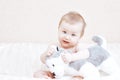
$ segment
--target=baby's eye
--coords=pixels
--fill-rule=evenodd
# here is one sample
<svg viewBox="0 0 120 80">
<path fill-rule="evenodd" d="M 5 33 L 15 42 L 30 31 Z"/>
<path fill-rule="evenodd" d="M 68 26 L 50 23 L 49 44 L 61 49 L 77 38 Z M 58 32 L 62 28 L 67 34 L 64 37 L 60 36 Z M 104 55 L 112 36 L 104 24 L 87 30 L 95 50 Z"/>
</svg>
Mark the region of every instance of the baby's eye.
<svg viewBox="0 0 120 80">
<path fill-rule="evenodd" d="M 65 34 L 68 32 L 64 31 L 62 32 Z"/>
<path fill-rule="evenodd" d="M 72 34 L 72 36 L 76 36 L 76 34 Z"/>
</svg>

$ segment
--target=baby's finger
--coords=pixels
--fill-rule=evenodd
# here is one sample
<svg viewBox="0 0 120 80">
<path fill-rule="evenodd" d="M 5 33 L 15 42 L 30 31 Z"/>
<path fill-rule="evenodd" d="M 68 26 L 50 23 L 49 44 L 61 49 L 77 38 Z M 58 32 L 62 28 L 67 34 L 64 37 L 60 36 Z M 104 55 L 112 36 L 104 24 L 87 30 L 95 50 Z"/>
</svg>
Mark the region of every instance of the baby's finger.
<svg viewBox="0 0 120 80">
<path fill-rule="evenodd" d="M 50 56 L 54 53 L 54 49 L 50 48 L 52 49 L 49 49 L 47 55 Z"/>
</svg>

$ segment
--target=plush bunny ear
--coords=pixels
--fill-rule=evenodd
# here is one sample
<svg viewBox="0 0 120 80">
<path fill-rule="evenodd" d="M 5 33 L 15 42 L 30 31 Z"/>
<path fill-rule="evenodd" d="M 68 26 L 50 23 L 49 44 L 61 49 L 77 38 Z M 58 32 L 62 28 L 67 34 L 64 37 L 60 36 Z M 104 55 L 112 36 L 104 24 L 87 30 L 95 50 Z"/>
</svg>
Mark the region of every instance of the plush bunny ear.
<svg viewBox="0 0 120 80">
<path fill-rule="evenodd" d="M 59 50 L 55 52 L 54 52 L 52 56 L 50 57 L 58 57 L 62 54 L 60 53 L 63 53 L 63 50 Z"/>
</svg>

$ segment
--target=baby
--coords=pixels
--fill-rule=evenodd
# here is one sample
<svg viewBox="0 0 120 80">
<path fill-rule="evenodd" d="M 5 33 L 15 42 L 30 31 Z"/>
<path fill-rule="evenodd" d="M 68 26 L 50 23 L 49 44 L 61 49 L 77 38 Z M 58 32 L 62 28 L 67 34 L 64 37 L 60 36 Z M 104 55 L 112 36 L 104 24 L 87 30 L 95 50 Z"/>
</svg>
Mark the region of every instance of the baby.
<svg viewBox="0 0 120 80">
<path fill-rule="evenodd" d="M 72 62 L 80 59 L 84 59 L 89 57 L 89 54 L 88 49 L 80 49 L 79 43 L 80 45 L 80 40 L 82 37 L 84 33 L 85 29 L 86 23 L 84 19 L 79 13 L 75 12 L 70 12 L 66 14 L 61 18 L 61 19 L 59 23 L 58 30 L 58 43 L 54 43 L 48 46 L 48 49 L 42 54 L 40 58 L 43 63 L 45 64 L 45 62 L 48 56 L 50 56 L 57 50 L 62 48 L 63 49 L 68 51 L 69 52 L 71 53 L 69 54 L 63 54 L 62 57 L 63 61 L 66 63 Z M 38 78 L 43 77 L 49 79 L 51 79 L 50 75 L 51 76 L 52 74 L 48 71 L 39 71 L 34 73 L 34 77 Z"/>
<path fill-rule="evenodd" d="M 66 14 L 64 14 L 59 23 L 58 30 L 58 43 L 54 43 L 48 46 L 47 50 L 42 54 L 40 58 L 43 63 L 45 64 L 46 61 L 48 57 L 52 56 L 55 52 L 61 50 L 59 49 L 65 50 L 66 53 L 68 53 L 69 51 L 70 54 L 61 54 L 62 60 L 66 63 L 73 63 L 78 60 L 86 59 L 90 57 L 90 54 L 87 48 L 85 49 L 81 49 L 80 44 L 80 40 L 82 37 L 84 33 L 86 24 L 84 19 L 79 13 L 75 12 L 70 12 Z M 108 59 L 103 62 L 100 66 L 100 70 L 101 70 L 111 75 L 115 74 L 116 76 L 116 73 L 114 73 L 119 71 L 119 69 L 115 66 L 114 61 L 113 63 L 110 56 Z M 52 79 L 55 74 L 51 74 L 51 72 L 49 71 L 39 70 L 41 71 L 38 71 L 34 73 L 34 77 L 39 78 L 41 78 Z M 84 76 L 82 75 L 84 77 L 87 76 L 86 73 L 88 74 L 92 74 L 89 72 L 95 72 L 95 68 L 96 68 L 94 65 L 90 64 L 88 66 L 87 64 L 85 70 L 85 74 Z M 74 77 L 72 80 L 75 78 L 76 79 L 82 80 L 79 78 L 81 77 Z M 96 73 L 98 73 L 97 71 L 96 69 Z M 92 80 L 94 79 L 90 79 L 88 80 Z M 96 76 L 91 76 L 94 77 Z M 107 80 L 106 78 L 105 80 Z M 89 68 L 90 67 L 92 68 Z"/>
</svg>

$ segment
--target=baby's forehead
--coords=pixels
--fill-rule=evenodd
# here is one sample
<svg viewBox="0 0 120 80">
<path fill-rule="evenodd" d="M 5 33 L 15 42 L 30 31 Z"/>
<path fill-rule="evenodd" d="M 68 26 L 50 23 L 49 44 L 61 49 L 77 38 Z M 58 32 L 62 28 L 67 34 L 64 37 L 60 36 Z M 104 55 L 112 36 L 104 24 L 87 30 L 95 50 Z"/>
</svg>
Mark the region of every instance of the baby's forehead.
<svg viewBox="0 0 120 80">
<path fill-rule="evenodd" d="M 60 25 L 69 26 L 76 26 L 79 25 L 77 26 L 83 25 L 83 22 L 77 22 L 73 23 L 64 21 L 62 21 Z"/>
<path fill-rule="evenodd" d="M 83 26 L 81 23 L 75 24 L 73 25 L 72 23 L 72 25 L 68 23 L 63 23 L 60 25 L 60 29 L 65 30 L 72 31 L 73 33 L 76 32 L 74 33 L 79 32 L 80 34 L 81 30 L 82 32 Z"/>
</svg>

